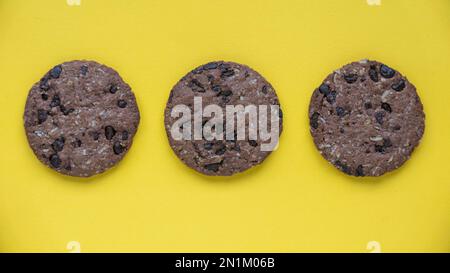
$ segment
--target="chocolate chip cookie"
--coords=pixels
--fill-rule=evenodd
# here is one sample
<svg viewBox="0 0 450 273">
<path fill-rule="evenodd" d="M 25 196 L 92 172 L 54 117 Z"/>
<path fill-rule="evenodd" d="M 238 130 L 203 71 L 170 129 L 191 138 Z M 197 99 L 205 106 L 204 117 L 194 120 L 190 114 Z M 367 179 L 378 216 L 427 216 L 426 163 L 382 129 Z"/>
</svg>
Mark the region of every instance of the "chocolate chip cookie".
<svg viewBox="0 0 450 273">
<path fill-rule="evenodd" d="M 25 129 L 29 144 L 40 161 L 51 168 L 63 174 L 72 176 L 87 177 L 101 173 L 118 163 L 130 148 L 139 123 L 140 117 L 135 97 L 129 85 L 125 83 L 116 71 L 106 66 L 93 61 L 72 61 L 55 66 L 38 82 L 31 88 L 26 103 L 24 117 Z"/>
<path fill-rule="evenodd" d="M 261 129 L 255 120 L 246 119 L 245 124 L 237 122 L 232 126 L 227 124 L 227 117 L 221 117 L 219 122 L 223 132 L 223 139 L 217 138 L 211 139 L 204 135 L 199 138 L 181 139 L 174 139 L 171 130 L 178 125 L 179 117 L 172 114 L 177 105 L 184 105 L 192 116 L 182 124 L 193 124 L 194 120 L 193 116 L 201 110 L 195 107 L 195 98 L 201 98 L 201 108 L 206 111 L 208 105 L 215 105 L 226 114 L 226 107 L 240 105 L 246 109 L 254 106 L 261 111 L 260 106 L 267 107 L 267 119 L 265 120 L 258 116 L 260 122 L 267 124 L 267 128 L 273 129 L 272 134 L 276 136 L 276 144 L 282 129 L 282 114 L 278 98 L 272 85 L 259 74 L 247 66 L 231 62 L 218 61 L 208 63 L 198 67 L 183 77 L 172 89 L 165 110 L 165 126 L 170 145 L 174 152 L 186 165 L 203 174 L 215 176 L 229 176 L 246 170 L 263 162 L 272 151 L 262 148 L 271 140 L 251 137 L 249 132 L 251 127 Z M 208 126 L 210 119 L 202 115 L 201 119 L 200 130 L 204 130 Z M 194 125 L 189 125 L 189 135 L 195 130 Z M 210 126 L 214 127 L 215 136 L 219 135 L 215 124 Z M 245 129 L 245 136 L 238 133 L 239 129 Z M 227 126 L 233 127 L 234 131 L 227 131 Z"/>
<path fill-rule="evenodd" d="M 414 86 L 403 76 L 397 71 L 386 65 L 375 61 L 363 60 L 348 64 L 330 74 L 314 92 L 311 99 L 309 108 L 310 130 L 317 148 L 325 159 L 332 163 L 335 167 L 347 174 L 355 176 L 378 176 L 398 168 L 407 160 L 420 141 L 424 132 L 424 121 L 425 117 L 422 104 Z"/>
</svg>

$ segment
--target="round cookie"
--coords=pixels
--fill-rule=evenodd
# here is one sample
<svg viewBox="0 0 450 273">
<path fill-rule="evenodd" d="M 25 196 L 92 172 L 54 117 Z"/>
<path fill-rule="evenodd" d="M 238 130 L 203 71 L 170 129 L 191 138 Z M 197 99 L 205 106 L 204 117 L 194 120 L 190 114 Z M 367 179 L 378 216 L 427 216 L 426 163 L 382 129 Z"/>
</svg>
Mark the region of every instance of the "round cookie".
<svg viewBox="0 0 450 273">
<path fill-rule="evenodd" d="M 195 112 L 194 97 L 202 97 L 203 110 L 207 105 L 218 105 L 226 113 L 226 105 L 240 105 L 244 106 L 253 105 L 257 106 L 266 105 L 269 110 L 271 106 L 279 107 L 279 100 L 271 84 L 265 80 L 262 76 L 247 66 L 232 62 L 216 61 L 198 67 L 182 78 L 172 89 L 165 110 L 165 126 L 170 145 L 177 156 L 189 167 L 203 174 L 215 176 L 229 176 L 246 170 L 263 162 L 272 151 L 264 151 L 261 145 L 268 141 L 261 141 L 260 137 L 256 140 L 249 138 L 248 130 L 250 122 L 246 119 L 245 126 L 245 139 L 240 136 L 238 140 L 235 126 L 234 139 L 226 138 L 226 119 L 224 115 L 222 124 L 225 136 L 223 140 L 207 140 L 203 134 L 200 139 L 176 140 L 171 136 L 171 129 L 177 119 L 171 116 L 172 109 L 178 105 L 186 105 L 193 114 Z M 280 108 L 279 111 L 268 114 L 268 127 L 272 114 L 277 119 L 278 123 L 277 141 L 282 129 L 282 113 Z M 207 120 L 203 116 L 202 121 L 203 129 Z M 193 124 L 193 117 L 190 122 Z"/>
<path fill-rule="evenodd" d="M 73 61 L 54 66 L 39 82 L 35 83 L 29 92 L 25 108 L 24 119 L 25 129 L 29 144 L 40 161 L 51 168 L 63 174 L 72 176 L 87 177 L 101 173 L 118 163 L 130 148 L 139 123 L 140 117 L 134 94 L 118 73 L 111 68 L 92 61 Z"/>
<path fill-rule="evenodd" d="M 424 132 L 424 121 L 425 117 L 422 104 L 414 86 L 400 73 L 385 65 L 375 61 L 361 60 L 346 65 L 330 74 L 314 92 L 311 99 L 309 108 L 310 130 L 317 148 L 324 158 L 346 174 L 357 176 L 378 176 L 398 168 L 409 158 L 414 149 L 419 143 Z"/>
</svg>

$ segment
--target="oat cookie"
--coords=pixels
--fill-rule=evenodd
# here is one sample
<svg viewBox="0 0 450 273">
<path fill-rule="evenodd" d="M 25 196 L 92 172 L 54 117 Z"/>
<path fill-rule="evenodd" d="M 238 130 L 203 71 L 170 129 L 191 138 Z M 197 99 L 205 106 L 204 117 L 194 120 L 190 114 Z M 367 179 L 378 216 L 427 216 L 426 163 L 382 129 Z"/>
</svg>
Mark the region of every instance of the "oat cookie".
<svg viewBox="0 0 450 273">
<path fill-rule="evenodd" d="M 173 140 L 170 131 L 176 119 L 170 116 L 174 106 L 182 104 L 187 105 L 194 113 L 195 109 L 193 105 L 194 97 L 201 97 L 203 106 L 214 104 L 218 105 L 225 111 L 226 105 L 268 105 L 279 105 L 279 101 L 272 85 L 259 74 L 247 66 L 231 62 L 218 61 L 205 64 L 195 69 L 182 78 L 172 89 L 165 110 L 165 125 L 170 145 L 177 156 L 187 165 L 197 171 L 206 175 L 227 176 L 244 171 L 263 162 L 271 151 L 261 151 L 260 147 L 262 140 L 250 140 L 247 133 L 244 140 L 228 139 L 207 141 L 204 137 L 200 140 Z M 281 133 L 281 108 L 279 112 L 279 133 Z M 248 132 L 248 123 L 246 122 L 246 132 Z"/>
<path fill-rule="evenodd" d="M 424 132 L 424 121 L 425 117 L 422 104 L 414 86 L 403 76 L 397 71 L 384 64 L 375 61 L 364 60 L 348 64 L 330 74 L 313 93 L 309 108 L 310 130 L 317 148 L 325 159 L 342 171 L 350 175 L 359 176 L 378 176 L 398 168 L 409 158 L 414 149 L 419 143 Z"/>
<path fill-rule="evenodd" d="M 51 168 L 63 174 L 72 176 L 87 177 L 101 173 L 118 163 L 130 148 L 139 123 L 140 117 L 135 97 L 128 84 L 124 82 L 117 72 L 111 68 L 92 61 L 72 61 L 55 66 L 38 82 L 31 88 L 26 103 L 24 117 L 25 129 L 29 144 L 40 161 Z"/>
</svg>

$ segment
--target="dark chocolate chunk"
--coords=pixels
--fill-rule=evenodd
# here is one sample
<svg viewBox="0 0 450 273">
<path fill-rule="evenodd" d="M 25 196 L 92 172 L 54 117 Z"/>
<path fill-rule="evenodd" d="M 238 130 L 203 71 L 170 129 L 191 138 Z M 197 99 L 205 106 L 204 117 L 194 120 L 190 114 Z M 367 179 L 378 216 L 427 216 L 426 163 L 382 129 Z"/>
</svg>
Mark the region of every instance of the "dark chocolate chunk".
<svg viewBox="0 0 450 273">
<path fill-rule="evenodd" d="M 57 154 L 52 154 L 49 158 L 50 163 L 53 168 L 60 168 L 62 162 L 61 160 Z"/>
<path fill-rule="evenodd" d="M 105 129 L 105 136 L 107 140 L 111 140 L 114 136 L 116 134 L 116 130 L 111 126 L 106 126 Z"/>
<path fill-rule="evenodd" d="M 320 115 L 318 114 L 320 113 L 314 112 L 310 118 L 310 125 L 313 129 L 317 129 L 318 127 L 318 120 Z"/>
<path fill-rule="evenodd" d="M 380 72 L 381 76 L 383 76 L 385 78 L 390 78 L 394 77 L 395 73 L 395 72 L 396 71 L 391 68 L 383 64 L 380 67 Z"/>
<path fill-rule="evenodd" d="M 49 78 L 47 77 L 43 77 L 40 82 L 39 84 L 39 88 L 44 91 L 48 91 L 50 88 L 49 82 L 48 84 Z"/>
<path fill-rule="evenodd" d="M 329 102 L 327 103 L 334 104 L 335 100 L 336 102 L 336 98 L 337 94 L 336 91 L 332 91 L 327 95 L 326 96 L 326 100 Z"/>
<path fill-rule="evenodd" d="M 203 69 L 206 70 L 216 69 L 218 67 L 218 63 L 214 62 L 209 62 L 211 63 L 208 63 L 204 65 L 203 64 Z"/>
<path fill-rule="evenodd" d="M 57 94 L 55 95 L 54 95 L 50 104 L 50 106 L 51 108 L 56 107 L 58 107 L 59 106 L 61 102 L 60 98 L 58 94 Z"/>
<path fill-rule="evenodd" d="M 351 171 L 347 164 L 344 163 L 339 160 L 338 159 L 335 163 L 336 168 L 337 167 L 342 171 L 347 174 L 351 174 Z"/>
<path fill-rule="evenodd" d="M 86 76 L 88 72 L 88 66 L 84 65 L 82 65 L 80 69 L 80 72 L 82 76 Z"/>
<path fill-rule="evenodd" d="M 213 172 L 217 172 L 218 171 L 220 167 L 220 163 L 210 163 L 212 164 L 208 164 L 204 166 L 205 168 L 206 169 Z"/>
<path fill-rule="evenodd" d="M 313 137 L 315 145 L 322 156 L 340 170 L 354 176 L 378 176 L 402 166 L 419 143 L 424 131 L 424 117 L 423 108 L 414 86 L 400 73 L 376 61 L 363 60 L 348 64 L 329 74 L 321 83 L 332 83 L 332 88 L 337 91 L 338 96 L 331 99 L 331 88 L 326 87 L 316 88 L 312 96 L 308 112 L 310 116 L 310 132 Z M 358 80 L 349 85 L 348 73 L 354 73 L 358 75 Z M 397 94 L 394 90 L 400 90 L 402 94 Z M 330 92 L 326 96 L 322 93 Z M 390 94 L 387 98 L 385 94 Z"/>
<path fill-rule="evenodd" d="M 58 65 L 54 67 L 50 72 L 50 76 L 55 79 L 59 78 L 61 74 L 62 70 L 62 66 L 60 65 Z"/>
<path fill-rule="evenodd" d="M 350 84 L 355 83 L 358 79 L 358 75 L 353 73 L 349 73 L 351 74 L 345 74 L 344 77 L 345 81 Z"/>
<path fill-rule="evenodd" d="M 61 137 L 55 140 L 54 141 L 51 146 L 52 146 L 52 148 L 55 152 L 59 152 L 63 150 L 65 142 L 65 138 L 63 137 Z"/>
<path fill-rule="evenodd" d="M 111 94 L 115 94 L 119 89 L 117 85 L 113 84 L 112 83 L 109 89 L 109 91 Z"/>
<path fill-rule="evenodd" d="M 383 124 L 384 120 L 383 121 L 385 114 L 385 112 L 376 112 L 375 114 L 375 118 L 377 122 L 381 125 Z"/>
<path fill-rule="evenodd" d="M 124 100 L 118 100 L 117 105 L 119 106 L 117 107 L 124 108 L 127 106 L 127 102 Z"/>
<path fill-rule="evenodd" d="M 402 78 L 395 83 L 391 85 L 392 89 L 398 92 L 402 91 L 406 86 L 405 82 Z"/>
<path fill-rule="evenodd" d="M 124 152 L 125 149 L 124 146 L 122 146 L 120 142 L 115 142 L 113 146 L 113 150 L 116 155 L 118 155 Z"/>
<path fill-rule="evenodd" d="M 345 109 L 341 107 L 337 106 L 339 107 L 336 107 L 336 113 L 339 117 L 343 117 L 346 113 Z"/>
<path fill-rule="evenodd" d="M 327 96 L 330 92 L 330 86 L 328 84 L 322 83 L 324 84 L 321 84 L 319 88 L 319 92 L 325 96 Z"/>
<path fill-rule="evenodd" d="M 382 109 L 390 113 L 392 112 L 392 110 L 390 104 L 386 103 L 382 103 L 381 106 Z"/>
<path fill-rule="evenodd" d="M 205 89 L 203 85 L 196 79 L 192 79 L 189 84 L 188 86 L 192 89 L 192 91 L 196 92 L 200 92 L 201 93 L 205 92 Z"/>
<path fill-rule="evenodd" d="M 378 83 L 379 79 L 378 73 L 375 66 L 371 66 L 368 73 L 371 80 Z"/>
<path fill-rule="evenodd" d="M 47 119 L 48 115 L 48 112 L 47 111 L 42 109 L 38 109 L 37 115 L 38 121 L 39 125 L 40 124 L 44 123 Z"/>
<path fill-rule="evenodd" d="M 123 141 L 128 140 L 129 136 L 128 130 L 127 132 L 126 130 L 122 132 L 122 139 Z"/>
<path fill-rule="evenodd" d="M 364 172 L 363 167 L 362 165 L 358 165 L 355 171 L 355 176 L 364 176 Z"/>
</svg>

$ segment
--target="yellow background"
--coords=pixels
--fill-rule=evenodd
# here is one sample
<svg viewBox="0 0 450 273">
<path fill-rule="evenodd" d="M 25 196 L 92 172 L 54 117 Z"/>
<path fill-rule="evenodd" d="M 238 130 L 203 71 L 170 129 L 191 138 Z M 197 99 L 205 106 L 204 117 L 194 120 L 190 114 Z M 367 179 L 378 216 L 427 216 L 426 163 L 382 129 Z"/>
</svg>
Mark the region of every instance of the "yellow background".
<svg viewBox="0 0 450 273">
<path fill-rule="evenodd" d="M 383 252 L 407 251 L 450 252 L 450 0 L 381 0 L 381 6 L 369 6 L 365 0 L 317 1 L 263 1 L 249 0 L 155 1 L 81 0 L 81 6 L 68 6 L 65 0 L 0 0 L 0 252 L 67 252 L 66 242 L 79 241 L 83 252 L 113 251 L 130 252 L 350 252 L 368 252 L 366 246 L 369 241 L 379 241 Z M 223 59 L 247 64 L 265 76 L 275 87 L 284 110 L 285 124 L 280 146 L 261 166 L 232 178 L 213 178 L 200 175 L 186 167 L 178 160 L 169 147 L 163 124 L 163 112 L 170 89 L 185 73 L 200 64 Z M 379 60 L 402 72 L 416 85 L 426 111 L 426 128 L 423 141 L 410 160 L 401 169 L 380 178 L 352 178 L 341 173 L 324 160 L 315 149 L 309 133 L 307 110 L 311 93 L 329 72 L 349 62 L 364 58 Z M 65 177 L 47 168 L 36 159 L 26 141 L 22 120 L 24 105 L 29 88 L 53 65 L 75 59 L 93 59 L 115 68 L 132 87 L 137 97 L 142 119 L 133 147 L 125 158 L 117 167 L 102 175 L 88 179 Z"/>
</svg>

